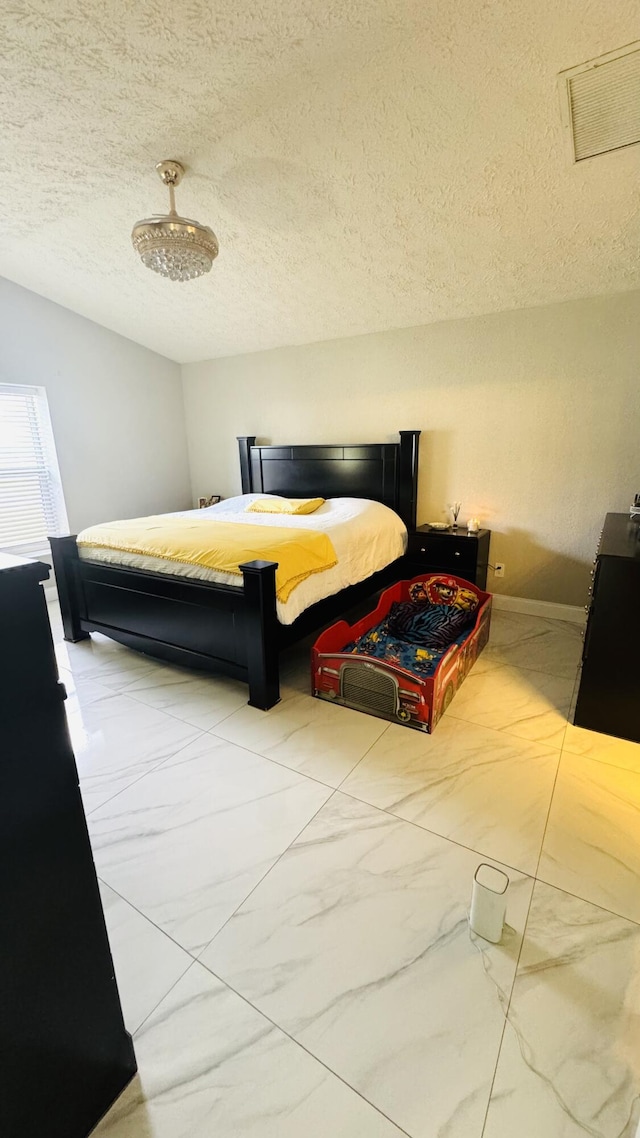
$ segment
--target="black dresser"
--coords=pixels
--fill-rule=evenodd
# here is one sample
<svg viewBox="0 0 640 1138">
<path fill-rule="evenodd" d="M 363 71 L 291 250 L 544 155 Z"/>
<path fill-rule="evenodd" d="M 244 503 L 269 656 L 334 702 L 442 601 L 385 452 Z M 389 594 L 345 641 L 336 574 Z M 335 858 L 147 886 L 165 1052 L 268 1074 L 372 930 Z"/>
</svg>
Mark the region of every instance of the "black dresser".
<svg viewBox="0 0 640 1138">
<path fill-rule="evenodd" d="M 606 517 L 593 569 L 580 679 L 574 721 L 576 725 L 640 743 L 640 526 L 630 521 L 628 514 L 609 513 Z"/>
<path fill-rule="evenodd" d="M 414 576 L 424 572 L 448 573 L 469 580 L 485 591 L 489 558 L 490 530 L 480 529 L 476 534 L 468 534 L 466 529 L 433 530 L 428 526 L 422 526 L 409 533 L 406 558 L 408 575 Z"/>
<path fill-rule="evenodd" d="M 64 708 L 65 690 L 59 682 L 42 582 L 50 573 L 45 564 L 0 555 L 0 986 L 0 1133 L 3 1138 L 84 1138 L 137 1070 L 131 1039 L 124 1026 Z"/>
</svg>

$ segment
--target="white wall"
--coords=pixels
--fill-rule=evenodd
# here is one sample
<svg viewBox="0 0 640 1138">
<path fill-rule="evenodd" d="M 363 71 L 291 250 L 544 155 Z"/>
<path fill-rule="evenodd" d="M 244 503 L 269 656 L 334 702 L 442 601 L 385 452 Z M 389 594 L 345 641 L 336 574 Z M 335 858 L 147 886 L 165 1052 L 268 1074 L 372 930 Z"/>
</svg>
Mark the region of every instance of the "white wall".
<svg viewBox="0 0 640 1138">
<path fill-rule="evenodd" d="M 185 508 L 191 504 L 180 366 L 38 295 L 0 278 L 0 382 L 36 385 L 46 387 L 71 532 L 75 532 L 94 522 Z"/>
<path fill-rule="evenodd" d="M 462 500 L 462 519 L 477 513 L 493 530 L 492 559 L 506 562 L 505 579 L 488 584 L 494 591 L 570 604 L 584 603 L 588 573 L 605 511 L 626 509 L 640 485 L 640 291 L 192 364 L 182 365 L 193 494 L 240 492 L 236 435 L 255 434 L 263 441 L 291 443 L 394 440 L 398 429 L 422 428 L 418 521 L 442 519 L 447 502 Z"/>
</svg>

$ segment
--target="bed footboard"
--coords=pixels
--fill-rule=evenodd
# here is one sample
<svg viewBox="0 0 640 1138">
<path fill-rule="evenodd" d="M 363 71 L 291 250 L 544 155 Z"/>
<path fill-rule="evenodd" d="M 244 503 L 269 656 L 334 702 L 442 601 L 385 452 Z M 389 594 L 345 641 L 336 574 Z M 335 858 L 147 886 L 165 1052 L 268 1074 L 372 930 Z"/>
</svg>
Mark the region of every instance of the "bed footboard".
<svg viewBox="0 0 640 1138">
<path fill-rule="evenodd" d="M 89 638 L 89 632 L 81 629 L 81 618 L 86 616 L 79 579 L 79 558 L 75 534 L 67 536 L 49 538 L 65 640 L 73 643 Z"/>
<path fill-rule="evenodd" d="M 149 655 L 178 664 L 226 674 L 249 684 L 249 704 L 265 710 L 279 701 L 279 631 L 276 613 L 275 577 L 276 563 L 256 560 L 242 565 L 244 589 L 79 559 L 75 535 L 50 539 L 65 639 L 72 642 L 86 639 L 93 630 Z"/>
<path fill-rule="evenodd" d="M 250 698 L 249 705 L 265 710 L 279 702 L 279 632 L 277 620 L 275 578 L 277 563 L 258 560 L 239 565 L 243 573 L 244 589 L 247 667 Z"/>
</svg>

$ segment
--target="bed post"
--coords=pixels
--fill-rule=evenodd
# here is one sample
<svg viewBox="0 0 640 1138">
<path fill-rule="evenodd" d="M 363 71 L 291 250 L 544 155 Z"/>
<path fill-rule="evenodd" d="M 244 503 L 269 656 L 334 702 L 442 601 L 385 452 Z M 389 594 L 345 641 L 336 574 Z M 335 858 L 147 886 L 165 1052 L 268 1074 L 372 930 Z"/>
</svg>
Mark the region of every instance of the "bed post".
<svg viewBox="0 0 640 1138">
<path fill-rule="evenodd" d="M 279 654 L 275 578 L 277 563 L 268 561 L 256 560 L 239 565 L 244 581 L 247 659 L 249 690 L 249 705 L 266 711 L 280 701 L 279 680 Z"/>
<path fill-rule="evenodd" d="M 78 575 L 79 558 L 75 534 L 69 536 L 49 538 L 51 549 L 57 589 L 59 599 L 65 640 L 75 642 L 89 638 L 89 633 L 81 629 L 80 593 Z"/>
<path fill-rule="evenodd" d="M 256 436 L 243 436 L 237 438 L 239 447 L 242 493 L 251 493 L 253 489 L 250 453 L 250 448 L 255 445 L 256 440 Z"/>
<path fill-rule="evenodd" d="M 400 516 L 410 531 L 416 529 L 417 493 L 419 445 L 419 439 L 421 432 L 417 431 L 400 431 L 399 492 L 398 496 Z"/>
</svg>

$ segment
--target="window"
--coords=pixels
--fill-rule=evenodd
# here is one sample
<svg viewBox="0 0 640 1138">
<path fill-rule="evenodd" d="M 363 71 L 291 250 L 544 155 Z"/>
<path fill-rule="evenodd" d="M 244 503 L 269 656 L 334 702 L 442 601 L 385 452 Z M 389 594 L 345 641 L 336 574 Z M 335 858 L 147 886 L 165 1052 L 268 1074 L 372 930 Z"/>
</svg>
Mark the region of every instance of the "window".
<svg viewBox="0 0 640 1138">
<path fill-rule="evenodd" d="M 35 554 L 47 549 L 46 536 L 66 531 L 68 526 L 46 395 L 44 388 L 0 383 L 0 550 L 4 552 Z"/>
</svg>

